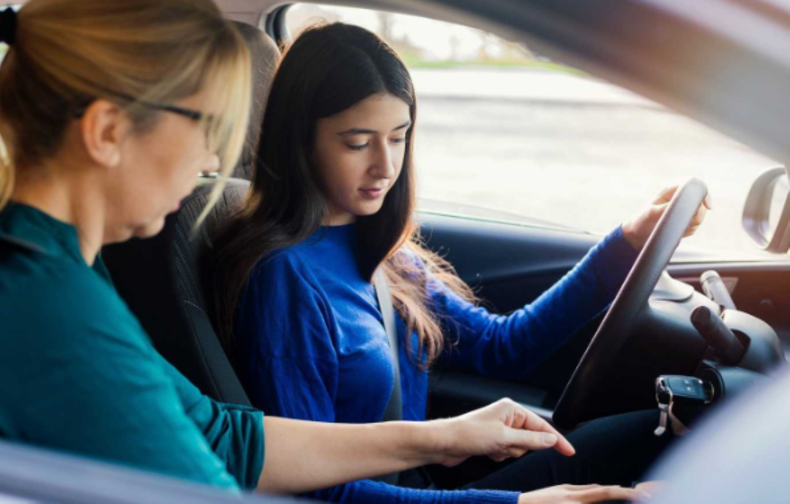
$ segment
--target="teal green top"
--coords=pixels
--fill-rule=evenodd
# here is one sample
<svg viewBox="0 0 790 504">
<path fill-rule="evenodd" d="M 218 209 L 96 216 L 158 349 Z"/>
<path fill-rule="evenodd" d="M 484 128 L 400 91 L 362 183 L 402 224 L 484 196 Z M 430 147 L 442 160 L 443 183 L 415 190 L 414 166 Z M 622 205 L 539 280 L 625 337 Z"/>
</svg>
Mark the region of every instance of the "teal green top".
<svg viewBox="0 0 790 504">
<path fill-rule="evenodd" d="M 80 252 L 76 228 L 27 205 L 11 204 L 0 213 L 0 409 L 0 437 L 121 463 L 198 482 L 229 488 L 255 488 L 262 469 L 264 456 L 263 413 L 251 408 L 215 402 L 203 394 L 156 352 L 143 328 L 116 292 L 102 262 L 98 258 L 93 268 L 88 266 Z"/>
</svg>

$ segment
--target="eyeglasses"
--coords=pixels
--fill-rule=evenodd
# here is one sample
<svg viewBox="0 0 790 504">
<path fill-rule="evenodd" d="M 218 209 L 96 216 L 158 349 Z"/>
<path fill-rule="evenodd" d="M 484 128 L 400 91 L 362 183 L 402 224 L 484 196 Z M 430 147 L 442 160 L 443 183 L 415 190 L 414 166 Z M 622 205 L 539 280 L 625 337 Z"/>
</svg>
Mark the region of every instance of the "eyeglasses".
<svg viewBox="0 0 790 504">
<path fill-rule="evenodd" d="M 173 113 L 189 119 L 196 122 L 204 122 L 204 132 L 207 149 L 210 149 L 211 138 L 210 137 L 216 121 L 216 116 L 192 109 L 180 107 L 174 105 L 162 104 L 136 99 L 132 96 L 120 93 L 112 93 L 112 94 L 125 101 L 152 109 Z M 86 104 L 75 111 L 73 115 L 76 119 L 82 118 L 89 104 Z"/>
</svg>

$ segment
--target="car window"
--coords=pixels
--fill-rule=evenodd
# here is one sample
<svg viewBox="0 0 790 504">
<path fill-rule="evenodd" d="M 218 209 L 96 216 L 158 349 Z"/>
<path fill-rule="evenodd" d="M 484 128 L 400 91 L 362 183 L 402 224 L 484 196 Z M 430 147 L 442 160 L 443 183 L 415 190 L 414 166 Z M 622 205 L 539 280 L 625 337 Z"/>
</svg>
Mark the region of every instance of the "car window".
<svg viewBox="0 0 790 504">
<path fill-rule="evenodd" d="M 9 45 L 5 44 L 0 44 L 0 61 L 1 63 L 7 53 Z M 6 4 L 0 8 L 1 11 L 7 8 L 11 8 L 17 10 L 22 6 L 18 4 Z"/>
<path fill-rule="evenodd" d="M 568 227 L 603 234 L 635 215 L 653 200 L 661 189 L 697 176 L 708 184 L 715 208 L 689 244 L 731 252 L 760 254 L 741 227 L 741 212 L 752 180 L 778 163 L 704 126 L 626 90 L 563 65 L 546 60 L 525 47 L 475 29 L 417 17 L 368 10 L 298 3 L 287 11 L 287 24 L 292 35 L 319 21 L 355 23 L 378 33 L 395 47 L 411 71 L 418 95 L 419 113 L 415 146 L 421 210 Z"/>
</svg>

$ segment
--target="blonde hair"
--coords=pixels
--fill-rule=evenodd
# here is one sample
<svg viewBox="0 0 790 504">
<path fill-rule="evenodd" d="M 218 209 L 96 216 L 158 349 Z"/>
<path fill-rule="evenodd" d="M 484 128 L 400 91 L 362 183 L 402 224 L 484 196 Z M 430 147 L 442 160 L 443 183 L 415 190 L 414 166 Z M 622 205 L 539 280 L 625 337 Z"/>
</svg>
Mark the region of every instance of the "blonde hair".
<svg viewBox="0 0 790 504">
<path fill-rule="evenodd" d="M 14 40 L 0 68 L 0 135 L 3 141 L 0 169 L 0 209 L 11 195 L 17 171 L 40 163 L 58 152 L 68 125 L 79 109 L 100 98 L 122 104 L 140 134 L 151 128 L 161 113 L 143 103 L 170 104 L 203 91 L 211 102 L 204 116 L 215 110 L 223 111 L 211 121 L 206 119 L 211 145 L 216 147 L 222 163 L 222 181 L 215 186 L 204 216 L 221 194 L 225 179 L 239 159 L 244 143 L 249 115 L 251 74 L 248 50 L 241 36 L 211 0 L 31 0 L 18 11 Z"/>
</svg>

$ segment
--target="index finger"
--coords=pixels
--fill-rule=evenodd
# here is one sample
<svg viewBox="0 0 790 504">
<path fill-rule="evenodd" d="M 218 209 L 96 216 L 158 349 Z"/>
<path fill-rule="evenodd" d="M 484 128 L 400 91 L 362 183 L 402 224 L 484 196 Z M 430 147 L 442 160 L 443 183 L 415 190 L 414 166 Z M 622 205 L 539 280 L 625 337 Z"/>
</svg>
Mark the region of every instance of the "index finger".
<svg viewBox="0 0 790 504">
<path fill-rule="evenodd" d="M 607 486 L 583 491 L 581 496 L 584 503 L 592 503 L 613 500 L 622 500 L 635 501 L 646 500 L 650 498 L 650 494 L 640 490 L 615 486 Z"/>
<path fill-rule="evenodd" d="M 554 447 L 559 452 L 567 456 L 571 456 L 575 454 L 575 450 L 571 443 L 548 422 L 533 412 L 523 407 L 524 413 L 524 422 L 519 428 L 548 433 L 556 435 L 558 440 Z"/>
</svg>

